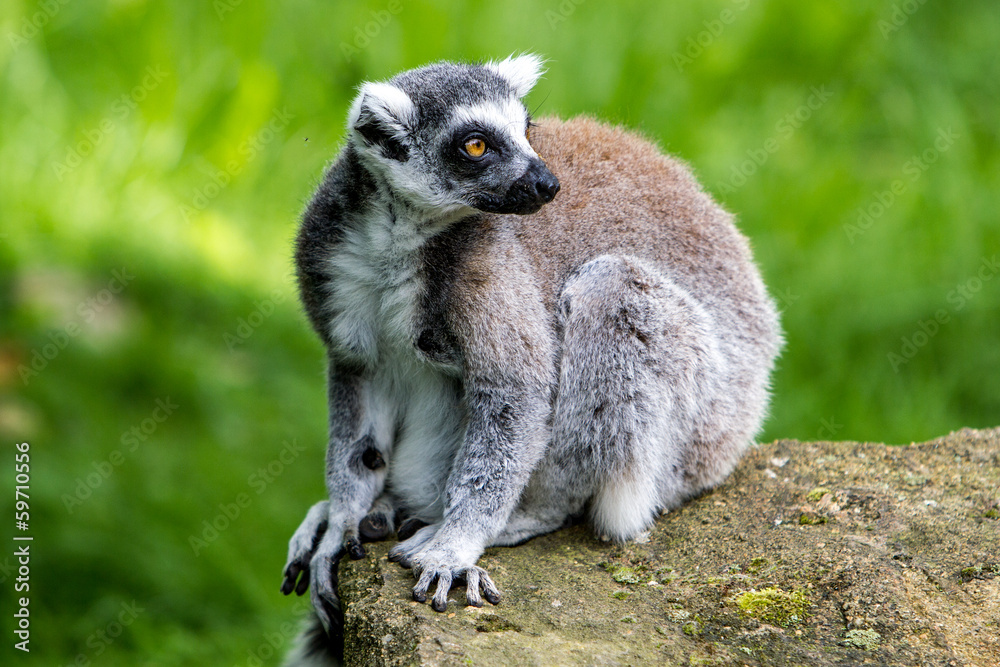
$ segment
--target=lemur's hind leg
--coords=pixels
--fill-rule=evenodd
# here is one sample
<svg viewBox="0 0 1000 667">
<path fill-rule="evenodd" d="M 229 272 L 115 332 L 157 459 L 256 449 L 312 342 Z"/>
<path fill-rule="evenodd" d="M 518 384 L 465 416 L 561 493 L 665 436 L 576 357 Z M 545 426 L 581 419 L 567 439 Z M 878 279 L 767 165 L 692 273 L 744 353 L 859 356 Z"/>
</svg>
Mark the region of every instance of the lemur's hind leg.
<svg viewBox="0 0 1000 667">
<path fill-rule="evenodd" d="M 559 527 L 588 504 L 597 534 L 619 540 L 630 539 L 649 526 L 660 510 L 678 505 L 689 495 L 683 464 L 701 409 L 710 404 L 722 377 L 723 363 L 710 319 L 700 305 L 687 293 L 646 262 L 636 258 L 605 255 L 588 262 L 569 277 L 560 298 L 559 316 L 563 334 L 558 394 L 554 409 L 552 442 L 503 534 L 494 543 L 512 544 Z"/>
</svg>

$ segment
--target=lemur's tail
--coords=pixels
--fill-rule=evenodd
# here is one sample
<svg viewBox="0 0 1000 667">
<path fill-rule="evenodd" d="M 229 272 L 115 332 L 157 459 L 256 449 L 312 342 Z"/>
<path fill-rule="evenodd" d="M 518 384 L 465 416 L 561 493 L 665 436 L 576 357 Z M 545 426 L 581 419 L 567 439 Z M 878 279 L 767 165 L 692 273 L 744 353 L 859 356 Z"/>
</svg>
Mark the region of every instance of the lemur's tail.
<svg viewBox="0 0 1000 667">
<path fill-rule="evenodd" d="M 341 667 L 343 663 L 343 629 L 340 625 L 331 628 L 331 633 L 327 633 L 318 617 L 313 612 L 285 660 L 282 667 Z"/>
</svg>

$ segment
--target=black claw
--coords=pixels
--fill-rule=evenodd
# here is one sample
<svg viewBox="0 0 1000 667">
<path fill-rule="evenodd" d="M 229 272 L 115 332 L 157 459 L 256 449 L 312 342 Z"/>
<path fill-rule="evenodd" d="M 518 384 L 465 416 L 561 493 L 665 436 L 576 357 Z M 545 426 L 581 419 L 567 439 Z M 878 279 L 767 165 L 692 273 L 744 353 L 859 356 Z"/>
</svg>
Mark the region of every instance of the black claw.
<svg viewBox="0 0 1000 667">
<path fill-rule="evenodd" d="M 494 593 L 490 591 L 487 591 L 483 593 L 485 597 L 491 604 L 495 605 L 499 603 L 501 598 L 499 594 Z"/>
<path fill-rule="evenodd" d="M 482 600 L 478 600 L 473 602 L 468 602 L 468 605 L 471 606 L 475 607 L 480 608 L 484 605 L 483 604 Z"/>
<path fill-rule="evenodd" d="M 446 611 L 447 605 L 447 601 L 442 602 L 439 604 L 437 600 L 433 600 L 431 605 L 434 610 L 438 612 L 442 612 Z"/>
<path fill-rule="evenodd" d="M 385 539 L 389 533 L 389 524 L 387 518 L 382 513 L 374 512 L 364 517 L 359 525 L 359 531 L 363 539 L 370 541 L 375 541 Z"/>
<path fill-rule="evenodd" d="M 422 603 L 426 601 L 426 593 L 419 592 L 414 590 L 413 595 L 413 599 L 418 602 Z"/>
<path fill-rule="evenodd" d="M 291 563 L 286 569 L 284 575 L 284 579 L 281 585 L 281 592 L 285 595 L 289 595 L 294 588 L 296 579 L 301 569 L 298 563 Z"/>
<path fill-rule="evenodd" d="M 427 523 L 415 518 L 409 518 L 401 524 L 397 531 L 397 536 L 400 541 L 406 540 L 413 536 L 420 529 L 428 525 Z"/>
<path fill-rule="evenodd" d="M 304 569 L 304 570 L 295 589 L 296 596 L 302 596 L 307 591 L 310 584 L 310 573 L 308 567 Z"/>
<path fill-rule="evenodd" d="M 352 560 L 359 560 L 365 557 L 365 551 L 356 537 L 350 537 L 346 543 L 346 549 L 349 555 Z"/>
</svg>

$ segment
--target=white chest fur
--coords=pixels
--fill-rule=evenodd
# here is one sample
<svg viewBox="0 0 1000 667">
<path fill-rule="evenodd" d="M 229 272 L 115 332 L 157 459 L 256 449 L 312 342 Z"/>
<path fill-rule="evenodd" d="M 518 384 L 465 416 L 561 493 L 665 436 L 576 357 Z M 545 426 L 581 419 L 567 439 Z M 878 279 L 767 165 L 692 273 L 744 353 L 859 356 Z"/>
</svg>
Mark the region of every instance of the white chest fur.
<svg viewBox="0 0 1000 667">
<path fill-rule="evenodd" d="M 338 354 L 348 361 L 359 362 L 366 368 L 365 413 L 363 429 L 375 435 L 382 445 L 391 451 L 386 484 L 411 514 L 429 522 L 439 520 L 443 511 L 443 488 L 453 459 L 464 434 L 465 420 L 460 386 L 455 370 L 424 360 L 416 349 L 419 310 L 424 291 L 420 252 L 429 235 L 422 227 L 392 214 L 388 207 L 372 212 L 359 228 L 346 230 L 342 241 L 328 261 L 330 330 Z"/>
<path fill-rule="evenodd" d="M 423 289 L 420 276 L 420 250 L 427 237 L 417 225 L 395 216 L 388 207 L 379 207 L 370 213 L 359 227 L 345 230 L 343 238 L 329 261 L 330 291 L 328 306 L 332 316 L 329 324 L 331 337 L 343 355 L 373 368 L 380 362 L 380 356 L 405 348 L 412 349 L 417 310 Z"/>
</svg>

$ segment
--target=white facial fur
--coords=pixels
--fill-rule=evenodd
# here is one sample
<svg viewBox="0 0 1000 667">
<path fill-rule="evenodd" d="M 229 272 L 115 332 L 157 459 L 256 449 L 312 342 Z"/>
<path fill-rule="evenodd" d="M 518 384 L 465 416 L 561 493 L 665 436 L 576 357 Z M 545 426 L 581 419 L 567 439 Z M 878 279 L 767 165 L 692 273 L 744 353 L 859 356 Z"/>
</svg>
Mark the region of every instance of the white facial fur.
<svg viewBox="0 0 1000 667">
<path fill-rule="evenodd" d="M 347 126 L 349 131 L 354 129 L 360 116 L 363 106 L 367 109 L 387 126 L 398 132 L 397 138 L 404 138 L 415 121 L 416 111 L 414 104 L 408 95 L 397 87 L 387 83 L 379 82 L 370 82 L 363 84 L 353 102 L 348 115 Z"/>
<path fill-rule="evenodd" d="M 473 105 L 458 107 L 453 113 L 453 123 L 473 123 L 488 127 L 499 133 L 508 137 L 512 143 L 529 156 L 536 157 L 537 155 L 526 139 L 527 117 L 523 106 L 517 99 L 509 98 L 505 100 L 487 101 Z"/>
<path fill-rule="evenodd" d="M 485 64 L 486 68 L 495 72 L 508 81 L 518 98 L 522 98 L 527 95 L 544 72 L 543 61 L 539 56 L 532 54 L 525 54 L 516 57 L 512 55 L 499 62 L 491 61 Z"/>
</svg>

